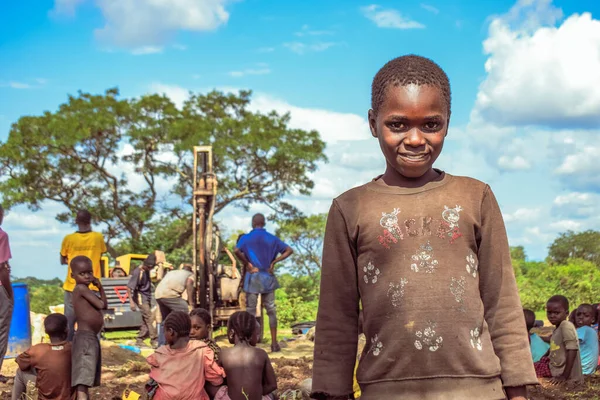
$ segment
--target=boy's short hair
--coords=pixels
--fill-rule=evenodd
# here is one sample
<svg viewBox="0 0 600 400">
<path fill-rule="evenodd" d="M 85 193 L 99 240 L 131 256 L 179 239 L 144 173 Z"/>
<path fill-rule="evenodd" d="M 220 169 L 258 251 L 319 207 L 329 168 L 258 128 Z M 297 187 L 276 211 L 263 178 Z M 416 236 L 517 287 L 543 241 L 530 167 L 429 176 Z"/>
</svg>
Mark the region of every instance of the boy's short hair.
<svg viewBox="0 0 600 400">
<path fill-rule="evenodd" d="M 85 256 L 80 255 L 73 258 L 70 262 L 70 266 L 72 271 L 80 269 L 79 268 L 79 264 L 80 266 L 83 262 L 84 263 L 90 266 L 90 267 L 93 266 L 91 259 Z"/>
<path fill-rule="evenodd" d="M 166 318 L 163 323 L 165 330 L 171 329 L 180 337 L 184 337 L 189 336 L 191 329 L 191 321 L 189 316 L 186 312 L 180 311 L 172 311 Z"/>
<path fill-rule="evenodd" d="M 528 331 L 532 329 L 535 325 L 536 317 L 535 313 L 531 310 L 527 309 L 523 309 L 523 311 Z"/>
<path fill-rule="evenodd" d="M 82 209 L 84 210 L 79 210 L 76 215 L 76 223 L 87 224 L 91 224 L 91 220 L 92 218 L 91 214 L 88 210 Z"/>
<path fill-rule="evenodd" d="M 68 323 L 65 315 L 56 313 L 52 313 L 45 318 L 44 323 L 45 332 L 50 336 L 58 336 L 66 333 Z"/>
<path fill-rule="evenodd" d="M 378 71 L 373 80 L 371 91 L 371 107 L 374 112 L 377 113 L 385 98 L 389 86 L 404 86 L 412 84 L 421 85 L 430 85 L 439 89 L 443 95 L 447 108 L 449 119 L 451 112 L 451 92 L 449 80 L 443 69 L 430 59 L 415 55 L 406 55 L 394 59 L 388 62 Z"/>
<path fill-rule="evenodd" d="M 592 305 L 587 303 L 583 303 L 585 304 L 580 304 L 577 308 L 577 309 L 584 308 L 588 308 L 593 315 L 597 312 L 596 311 Z"/>
<path fill-rule="evenodd" d="M 565 296 L 561 295 L 553 295 L 547 302 L 547 304 L 552 303 L 558 303 L 562 305 L 564 307 L 565 311 L 569 311 L 569 302 L 567 298 Z"/>
<path fill-rule="evenodd" d="M 190 313 L 190 317 L 194 316 L 198 317 L 204 321 L 207 326 L 211 326 L 212 320 L 210 313 L 206 309 L 202 308 L 194 308 Z"/>
</svg>

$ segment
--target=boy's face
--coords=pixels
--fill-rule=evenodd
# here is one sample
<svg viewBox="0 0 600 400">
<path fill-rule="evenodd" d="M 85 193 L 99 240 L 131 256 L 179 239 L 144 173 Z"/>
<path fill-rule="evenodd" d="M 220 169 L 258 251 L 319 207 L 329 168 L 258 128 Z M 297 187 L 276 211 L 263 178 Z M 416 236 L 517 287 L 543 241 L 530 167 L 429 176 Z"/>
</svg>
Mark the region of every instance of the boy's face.
<svg viewBox="0 0 600 400">
<path fill-rule="evenodd" d="M 76 282 L 78 284 L 83 284 L 88 285 L 92 283 L 94 277 L 93 275 L 92 264 L 79 262 L 71 265 L 72 271 L 72 277 Z"/>
<path fill-rule="evenodd" d="M 419 178 L 429 172 L 441 152 L 447 131 L 448 113 L 447 107 L 441 92 L 438 88 L 428 85 L 419 85 L 411 84 L 397 87 L 390 86 L 376 115 L 372 109 L 369 113 L 369 124 L 373 136 L 378 138 L 381 149 L 386 159 L 387 164 L 403 177 L 410 178 Z"/>
<path fill-rule="evenodd" d="M 568 310 L 566 310 L 564 306 L 559 302 L 549 302 L 546 306 L 547 317 L 550 323 L 556 326 L 560 325 L 561 322 L 567 319 L 568 315 Z"/>
<path fill-rule="evenodd" d="M 577 327 L 586 326 L 591 326 L 593 322 L 594 316 L 593 310 L 589 307 L 579 307 L 576 312 L 576 317 L 575 319 Z"/>
<path fill-rule="evenodd" d="M 197 316 L 191 316 L 191 325 L 190 338 L 198 340 L 207 339 L 209 335 L 209 328 L 203 319 Z"/>
</svg>

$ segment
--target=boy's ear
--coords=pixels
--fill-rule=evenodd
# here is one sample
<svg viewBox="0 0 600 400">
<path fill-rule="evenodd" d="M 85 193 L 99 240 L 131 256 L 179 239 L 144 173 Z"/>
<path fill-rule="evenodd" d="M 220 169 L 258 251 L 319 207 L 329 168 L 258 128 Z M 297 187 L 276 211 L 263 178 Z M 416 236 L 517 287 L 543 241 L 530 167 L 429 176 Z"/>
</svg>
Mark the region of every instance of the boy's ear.
<svg viewBox="0 0 600 400">
<path fill-rule="evenodd" d="M 369 126 L 372 136 L 376 138 L 378 137 L 377 132 L 377 128 L 376 115 L 374 110 L 370 109 L 368 112 L 368 118 Z"/>
</svg>

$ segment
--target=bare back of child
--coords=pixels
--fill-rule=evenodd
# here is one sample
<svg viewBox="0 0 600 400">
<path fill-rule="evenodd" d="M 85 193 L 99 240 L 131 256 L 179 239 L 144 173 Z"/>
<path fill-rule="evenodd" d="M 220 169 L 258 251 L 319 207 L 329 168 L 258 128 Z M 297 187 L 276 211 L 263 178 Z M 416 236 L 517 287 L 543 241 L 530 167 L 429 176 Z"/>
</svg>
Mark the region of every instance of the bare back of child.
<svg viewBox="0 0 600 400">
<path fill-rule="evenodd" d="M 237 312 L 229 318 L 228 334 L 229 340 L 235 346 L 231 348 L 223 349 L 221 355 L 221 360 L 227 376 L 227 386 L 220 389 L 214 400 L 255 400 L 268 399 L 269 394 L 276 390 L 277 386 L 275 374 L 267 353 L 262 349 L 254 347 L 256 345 L 258 333 L 257 328 L 259 327 L 254 316 L 246 312 Z"/>
<path fill-rule="evenodd" d="M 99 280 L 93 276 L 92 261 L 84 256 L 77 256 L 71 262 L 72 275 L 76 282 L 76 286 L 73 292 L 73 304 L 78 326 L 73 342 L 72 353 L 72 385 L 77 389 L 77 399 L 88 399 L 88 388 L 100 386 L 101 364 L 101 353 L 98 335 L 103 326 L 103 318 L 102 309 L 107 308 L 107 299 L 103 288 Z M 100 298 L 88 288 L 90 283 L 99 288 Z"/>
</svg>

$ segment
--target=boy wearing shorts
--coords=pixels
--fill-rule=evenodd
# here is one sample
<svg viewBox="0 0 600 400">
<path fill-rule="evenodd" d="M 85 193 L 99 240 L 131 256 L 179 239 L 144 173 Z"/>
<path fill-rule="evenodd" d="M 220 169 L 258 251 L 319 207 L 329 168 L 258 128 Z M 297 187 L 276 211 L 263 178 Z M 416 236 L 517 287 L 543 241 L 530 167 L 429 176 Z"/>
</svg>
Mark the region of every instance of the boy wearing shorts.
<svg viewBox="0 0 600 400">
<path fill-rule="evenodd" d="M 71 262 L 72 276 L 76 283 L 73 293 L 73 304 L 78 327 L 74 337 L 72 351 L 72 366 L 71 383 L 77 393 L 77 400 L 85 400 L 89 398 L 88 391 L 90 387 L 100 386 L 101 368 L 101 350 L 98 336 L 103 326 L 103 317 L 102 310 L 107 308 L 107 300 L 105 292 L 100 280 L 93 275 L 92 261 L 84 256 L 77 256 Z M 91 283 L 99 289 L 100 298 L 88 288 Z"/>
</svg>

